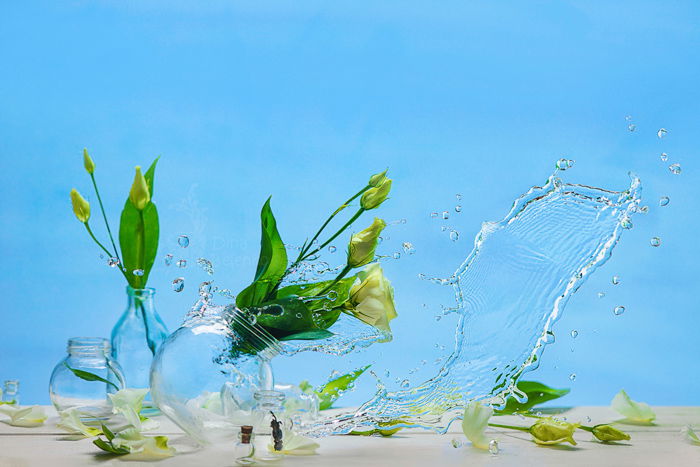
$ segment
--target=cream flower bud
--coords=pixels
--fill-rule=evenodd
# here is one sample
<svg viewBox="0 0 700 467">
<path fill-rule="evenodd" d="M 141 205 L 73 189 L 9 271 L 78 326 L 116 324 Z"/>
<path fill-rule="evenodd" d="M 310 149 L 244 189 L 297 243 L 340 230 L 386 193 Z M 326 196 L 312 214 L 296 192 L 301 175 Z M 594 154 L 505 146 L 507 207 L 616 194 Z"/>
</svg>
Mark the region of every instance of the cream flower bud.
<svg viewBox="0 0 700 467">
<path fill-rule="evenodd" d="M 357 274 L 360 282 L 354 284 L 350 291 L 350 297 L 348 305 L 353 315 L 358 319 L 387 333 L 391 332 L 389 324 L 397 315 L 394 302 L 394 290 L 389 281 L 384 275 L 381 266 L 377 263 L 373 263 L 364 270 Z"/>
<path fill-rule="evenodd" d="M 379 185 L 369 189 L 363 193 L 360 203 L 362 208 L 366 210 L 374 209 L 380 206 L 386 199 L 390 191 L 392 183 L 392 180 L 385 177 L 381 181 Z"/>
<path fill-rule="evenodd" d="M 548 417 L 540 419 L 528 429 L 536 443 L 545 445 L 556 444 L 563 442 L 568 442 L 573 445 L 577 444 L 573 437 L 574 431 L 578 428 L 579 424 L 573 424 L 553 419 Z"/>
<path fill-rule="evenodd" d="M 493 408 L 476 401 L 469 403 L 465 409 L 463 416 L 462 429 L 466 437 L 471 441 L 473 446 L 477 448 L 487 450 L 489 447 L 489 438 L 486 437 L 484 432 L 488 425 L 490 419 L 493 414 Z"/>
<path fill-rule="evenodd" d="M 84 148 L 83 153 L 83 157 L 84 167 L 86 171 L 90 174 L 93 174 L 95 167 L 95 165 L 88 152 L 86 148 Z"/>
<path fill-rule="evenodd" d="M 595 437 L 599 440 L 605 442 L 614 441 L 629 440 L 631 439 L 630 435 L 609 425 L 605 424 L 601 424 L 593 427 L 592 432 Z"/>
<path fill-rule="evenodd" d="M 387 224 L 381 219 L 375 218 L 372 224 L 367 228 L 357 233 L 352 235 L 349 246 L 347 265 L 353 268 L 359 267 L 367 264 L 373 261 L 378 241 L 378 237 Z"/>
<path fill-rule="evenodd" d="M 89 220 L 90 216 L 90 205 L 88 201 L 83 198 L 77 190 L 73 188 L 70 193 L 70 195 L 73 211 L 75 215 L 80 222 L 85 223 Z"/>
<path fill-rule="evenodd" d="M 144 176 L 142 175 L 140 166 L 136 166 L 134 180 L 129 194 L 129 198 L 131 202 L 137 210 L 143 210 L 150 201 L 150 195 L 147 183 Z"/>
<path fill-rule="evenodd" d="M 384 171 L 383 172 L 372 175 L 369 180 L 368 184 L 373 187 L 378 187 L 384 182 L 388 169 Z"/>
</svg>

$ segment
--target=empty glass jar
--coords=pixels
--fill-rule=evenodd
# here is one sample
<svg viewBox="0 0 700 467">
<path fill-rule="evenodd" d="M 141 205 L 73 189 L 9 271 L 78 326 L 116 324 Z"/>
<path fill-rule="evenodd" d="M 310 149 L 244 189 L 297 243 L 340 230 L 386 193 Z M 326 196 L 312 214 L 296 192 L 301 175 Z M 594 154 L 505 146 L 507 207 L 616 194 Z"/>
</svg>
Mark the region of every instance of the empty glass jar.
<svg viewBox="0 0 700 467">
<path fill-rule="evenodd" d="M 106 394 L 115 392 L 125 387 L 124 378 L 119 364 L 112 360 L 110 353 L 111 347 L 108 339 L 92 337 L 77 337 L 69 339 L 67 349 L 68 355 L 56 365 L 51 376 L 50 385 L 50 398 L 58 411 L 75 408 L 80 411 L 83 418 L 89 418 L 100 419 L 108 417 L 111 413 L 111 405 Z"/>
</svg>

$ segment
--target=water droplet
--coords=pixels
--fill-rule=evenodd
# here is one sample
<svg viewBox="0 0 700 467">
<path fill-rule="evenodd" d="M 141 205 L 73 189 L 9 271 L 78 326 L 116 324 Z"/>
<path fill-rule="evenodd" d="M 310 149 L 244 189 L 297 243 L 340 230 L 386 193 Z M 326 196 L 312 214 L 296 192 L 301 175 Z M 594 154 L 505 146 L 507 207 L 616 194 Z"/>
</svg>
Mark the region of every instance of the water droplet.
<svg viewBox="0 0 700 467">
<path fill-rule="evenodd" d="M 643 214 L 647 214 L 649 211 L 649 207 L 648 205 L 644 205 L 644 206 L 639 207 L 638 212 L 642 213 Z"/>
<path fill-rule="evenodd" d="M 617 285 L 619 284 L 621 280 L 619 276 L 616 275 L 612 277 L 611 282 L 613 285 Z"/>
<path fill-rule="evenodd" d="M 630 115 L 626 115 L 625 118 L 626 121 L 630 121 L 632 120 L 632 116 Z"/>
<path fill-rule="evenodd" d="M 627 127 L 630 132 L 634 132 L 636 129 L 636 125 L 632 123 L 629 123 Z"/>
<path fill-rule="evenodd" d="M 456 194 L 455 197 L 457 201 L 461 201 L 463 198 L 462 194 Z"/>
<path fill-rule="evenodd" d="M 175 279 L 174 279 L 172 283 L 172 287 L 175 292 L 181 292 L 184 288 L 185 283 L 184 278 L 180 277 Z"/>
<path fill-rule="evenodd" d="M 218 293 L 222 296 L 226 297 L 230 299 L 235 300 L 235 296 L 231 291 L 230 289 L 220 289 Z"/>
<path fill-rule="evenodd" d="M 178 244 L 183 248 L 187 248 L 189 245 L 189 240 L 188 236 L 184 235 L 180 235 L 177 240 Z"/>
<path fill-rule="evenodd" d="M 410 383 L 408 379 L 404 379 L 400 384 L 401 388 L 408 388 L 410 385 Z"/>
<path fill-rule="evenodd" d="M 296 313 L 295 317 L 298 319 L 300 319 L 304 316 L 300 313 Z"/>
<path fill-rule="evenodd" d="M 570 334 L 572 338 L 576 338 L 578 335 L 579 334 L 577 330 L 572 330 L 570 333 Z"/>
<path fill-rule="evenodd" d="M 110 257 L 107 262 L 108 266 L 113 268 L 119 266 L 120 262 L 118 258 L 114 257 Z"/>
<path fill-rule="evenodd" d="M 393 253 L 393 258 L 396 259 L 400 259 L 401 255 L 401 253 L 400 252 L 397 252 Z"/>
<path fill-rule="evenodd" d="M 173 260 L 173 255 L 171 254 L 166 254 L 164 258 L 164 262 L 166 266 L 170 266 L 172 264 Z"/>
<path fill-rule="evenodd" d="M 655 236 L 650 239 L 650 245 L 654 247 L 658 247 L 661 246 L 661 242 L 662 244 L 660 237 Z"/>
<path fill-rule="evenodd" d="M 573 160 L 568 159 L 564 158 L 560 158 L 556 163 L 556 169 L 564 171 L 572 167 L 573 167 L 575 161 Z"/>
<path fill-rule="evenodd" d="M 142 269 L 136 269 L 132 271 L 133 275 L 138 276 L 140 277 L 144 275 L 144 270 Z"/>
<path fill-rule="evenodd" d="M 593 420 L 591 418 L 590 416 L 586 416 L 586 422 L 589 423 Z"/>
<path fill-rule="evenodd" d="M 187 262 L 185 259 L 181 259 L 176 262 L 176 266 L 180 268 L 184 268 L 187 266 Z"/>
<path fill-rule="evenodd" d="M 409 254 L 413 254 L 415 253 L 415 249 L 411 242 L 404 242 L 402 246 L 405 253 Z"/>
<path fill-rule="evenodd" d="M 622 228 L 626 229 L 630 229 L 634 226 L 633 225 L 631 218 L 628 216 L 624 216 L 622 219 L 620 224 Z"/>
<path fill-rule="evenodd" d="M 430 215 L 431 218 L 436 218 L 438 217 L 438 213 L 436 212 L 431 212 Z"/>
<path fill-rule="evenodd" d="M 211 294 L 212 289 L 211 282 L 207 281 L 200 283 L 199 290 L 199 295 L 202 296 L 207 296 Z"/>
<path fill-rule="evenodd" d="M 599 297 L 597 298 L 601 298 L 605 297 L 605 293 L 603 292 L 598 292 L 597 296 Z"/>
<path fill-rule="evenodd" d="M 435 315 L 435 319 L 436 321 L 440 321 L 442 319 L 442 315 Z"/>
<path fill-rule="evenodd" d="M 390 377 L 390 372 L 389 370 L 385 370 L 385 374 L 384 372 L 386 378 Z"/>
<path fill-rule="evenodd" d="M 334 246 L 332 245 L 331 244 L 328 248 L 329 253 L 335 253 L 337 250 L 338 249 Z"/>
<path fill-rule="evenodd" d="M 454 209 L 456 211 L 454 212 L 461 213 L 462 211 L 462 206 L 460 205 L 456 205 Z"/>
<path fill-rule="evenodd" d="M 667 196 L 662 196 L 659 201 L 659 206 L 667 206 L 670 202 L 670 198 Z"/>
<path fill-rule="evenodd" d="M 453 230 L 452 230 L 449 235 L 450 241 L 451 239 L 454 243 L 455 242 L 459 239 L 459 234 L 457 231 Z"/>
<path fill-rule="evenodd" d="M 204 258 L 198 258 L 197 260 L 197 264 L 209 275 L 213 275 L 214 273 L 212 262 Z"/>
<path fill-rule="evenodd" d="M 498 455 L 499 451 L 499 446 L 497 440 L 493 439 L 489 441 L 489 452 L 493 455 Z"/>
<path fill-rule="evenodd" d="M 447 211 L 443 211 L 442 216 L 443 219 L 449 219 L 449 212 Z"/>
<path fill-rule="evenodd" d="M 451 441 L 451 444 L 453 448 L 458 448 L 462 447 L 463 443 L 459 440 L 455 438 L 454 437 Z"/>
<path fill-rule="evenodd" d="M 248 320 L 251 325 L 255 325 L 257 322 L 257 316 L 254 314 L 249 314 L 247 318 L 248 318 Z"/>
<path fill-rule="evenodd" d="M 576 374 L 575 373 L 571 373 L 569 376 L 569 378 L 571 381 L 575 381 L 576 377 Z"/>
<path fill-rule="evenodd" d="M 613 311 L 614 314 L 619 316 L 625 312 L 625 307 L 623 306 L 616 306 Z"/>
<path fill-rule="evenodd" d="M 667 153 L 663 152 L 660 155 L 660 160 L 664 162 L 666 162 L 668 160 L 668 156 Z"/>
<path fill-rule="evenodd" d="M 669 170 L 674 174 L 676 175 L 681 174 L 682 169 L 679 163 L 674 163 L 669 166 Z"/>
<path fill-rule="evenodd" d="M 665 128 L 660 128 L 657 132 L 657 137 L 660 138 L 660 139 L 665 137 L 668 132 Z"/>
</svg>

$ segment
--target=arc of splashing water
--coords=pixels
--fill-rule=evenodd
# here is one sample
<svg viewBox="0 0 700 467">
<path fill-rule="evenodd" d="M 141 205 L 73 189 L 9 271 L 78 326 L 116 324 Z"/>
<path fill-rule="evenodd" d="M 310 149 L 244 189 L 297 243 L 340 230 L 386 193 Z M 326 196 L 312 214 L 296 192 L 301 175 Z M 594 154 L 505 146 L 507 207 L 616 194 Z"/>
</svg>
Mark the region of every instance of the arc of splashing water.
<svg viewBox="0 0 700 467">
<path fill-rule="evenodd" d="M 459 318 L 455 338 L 455 349 L 437 375 L 417 387 L 395 392 L 380 390 L 357 411 L 319 421 L 308 430 L 308 434 L 318 436 L 376 428 L 381 423 L 401 420 L 397 426 L 427 428 L 444 434 L 452 421 L 460 418 L 463 407 L 471 400 L 482 400 L 497 404 L 502 403 L 508 395 L 524 396 L 515 392 L 515 383 L 522 374 L 536 368 L 545 346 L 553 341 L 552 326 L 561 314 L 569 298 L 593 272 L 608 260 L 622 233 L 621 220 L 633 215 L 640 201 L 641 185 L 637 177 L 630 173 L 631 185 L 626 191 L 616 192 L 588 186 L 562 183 L 555 172 L 542 187 L 534 187 L 515 201 L 508 215 L 502 221 L 484 223 L 476 237 L 473 250 L 452 277 L 451 284 L 455 290 Z"/>
</svg>

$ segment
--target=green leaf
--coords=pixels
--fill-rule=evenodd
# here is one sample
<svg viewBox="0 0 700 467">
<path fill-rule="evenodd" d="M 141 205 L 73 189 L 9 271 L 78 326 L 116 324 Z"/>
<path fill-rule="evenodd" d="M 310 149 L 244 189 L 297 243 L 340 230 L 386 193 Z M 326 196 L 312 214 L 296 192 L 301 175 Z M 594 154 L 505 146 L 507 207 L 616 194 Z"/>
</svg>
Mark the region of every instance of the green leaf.
<svg viewBox="0 0 700 467">
<path fill-rule="evenodd" d="M 317 330 L 313 330 L 301 332 L 293 334 L 278 339 L 282 341 L 299 340 L 313 340 L 322 339 L 330 337 L 335 334 L 325 329 L 319 329 Z"/>
<path fill-rule="evenodd" d="M 303 300 L 296 296 L 288 296 L 271 302 L 267 302 L 258 309 L 260 313 L 257 317 L 257 323 L 262 326 L 275 337 L 280 338 L 289 335 L 312 330 L 319 329 L 319 326 L 314 322 L 311 311 Z"/>
<path fill-rule="evenodd" d="M 270 198 L 268 198 L 261 211 L 261 246 L 258 264 L 254 281 L 252 284 L 238 294 L 236 302 L 241 309 L 261 304 L 266 298 L 277 286 L 285 273 L 288 259 L 285 247 L 276 226 L 276 221 L 270 206 Z"/>
<path fill-rule="evenodd" d="M 98 381 L 103 382 L 114 387 L 118 392 L 119 388 L 112 382 L 97 375 L 89 372 L 77 369 L 70 367 L 67 362 L 64 362 L 64 365 L 76 376 L 81 379 L 88 381 Z"/>
<path fill-rule="evenodd" d="M 378 434 L 384 437 L 389 437 L 393 435 L 402 429 L 402 427 L 397 428 L 389 429 L 382 429 L 378 428 L 366 431 L 351 431 L 348 435 L 363 436 L 373 436 Z"/>
<path fill-rule="evenodd" d="M 145 172 L 144 177 L 146 181 L 151 199 L 153 199 L 154 193 L 154 175 L 157 163 L 160 157 L 159 155 L 152 163 L 148 170 Z"/>
<path fill-rule="evenodd" d="M 127 280 L 133 289 L 142 289 L 142 278 L 133 274 L 133 271 L 137 269 L 144 269 L 140 266 L 143 262 L 144 257 L 144 227 L 141 214 L 127 198 L 127 200 L 121 213 L 119 235 L 119 241 L 122 255 L 121 257 L 123 265 L 126 271 Z"/>
<path fill-rule="evenodd" d="M 101 449 L 105 451 L 113 454 L 120 455 L 128 454 L 131 452 L 127 449 L 123 448 L 115 448 L 112 444 L 105 441 L 100 438 L 96 438 L 98 439 L 93 440 L 93 445 L 94 444 Z"/>
<path fill-rule="evenodd" d="M 521 403 L 511 396 L 507 399 L 505 407 L 500 410 L 496 410 L 495 414 L 499 415 L 512 414 L 518 412 L 526 412 L 533 407 L 549 401 L 557 399 L 569 393 L 571 389 L 555 389 L 538 382 L 532 381 L 518 381 L 517 388 L 526 394 L 528 398 L 527 402 Z"/>
<path fill-rule="evenodd" d="M 101 424 L 101 428 L 104 435 L 107 439 L 107 440 L 111 442 L 115 437 L 114 433 L 104 424 Z"/>
<path fill-rule="evenodd" d="M 143 216 L 145 239 L 144 237 L 145 247 L 144 262 L 143 266 L 144 274 L 141 278 L 143 282 L 142 288 L 145 287 L 151 270 L 155 261 L 157 253 L 159 240 L 159 219 L 157 210 L 155 205 L 153 202 L 149 202 L 142 212 Z"/>
<path fill-rule="evenodd" d="M 347 390 L 350 385 L 370 367 L 370 364 L 364 367 L 330 381 L 322 388 L 318 391 L 315 391 L 319 399 L 319 409 L 324 410 L 329 409 L 337 399 L 341 396 L 341 392 Z"/>
<path fill-rule="evenodd" d="M 320 298 L 316 300 L 307 300 L 307 306 L 313 311 L 322 309 L 327 304 L 331 302 L 334 308 L 340 307 L 349 300 L 350 290 L 357 279 L 355 275 L 337 281 L 331 280 L 314 283 L 304 284 L 296 284 L 284 287 L 277 291 L 277 298 L 282 298 L 293 295 L 309 298 L 314 297 L 327 296 L 333 291 L 336 295 L 335 300 L 331 301 L 324 298 Z M 330 285 L 330 289 L 326 290 Z"/>
</svg>

